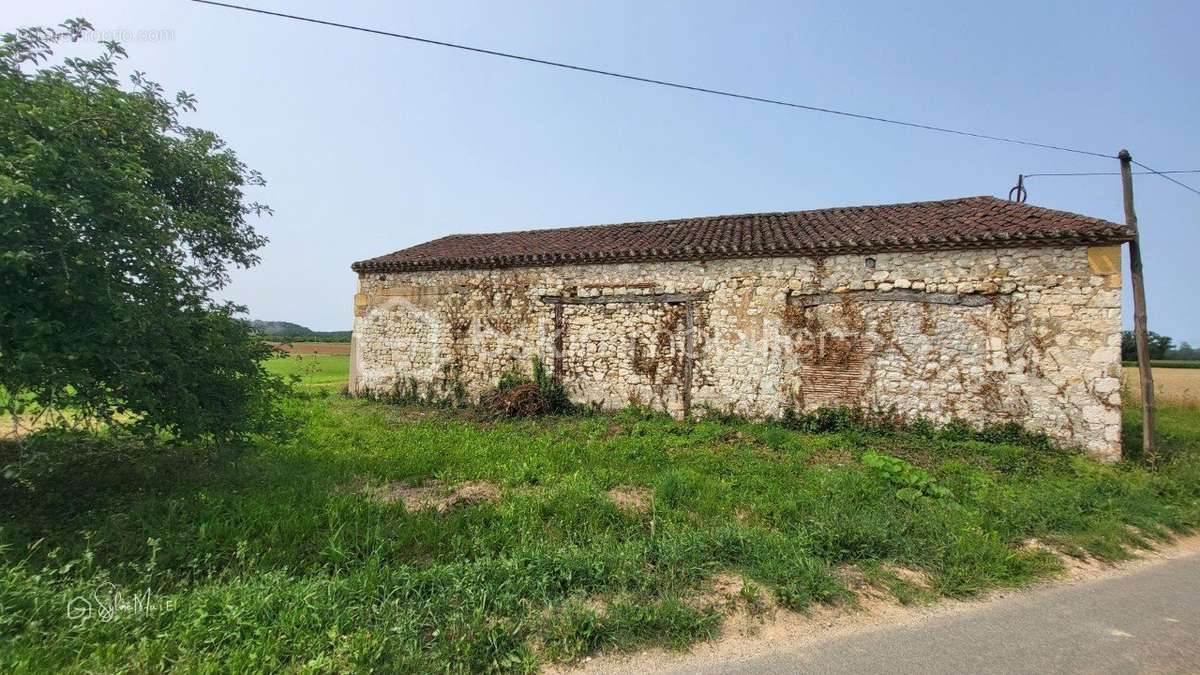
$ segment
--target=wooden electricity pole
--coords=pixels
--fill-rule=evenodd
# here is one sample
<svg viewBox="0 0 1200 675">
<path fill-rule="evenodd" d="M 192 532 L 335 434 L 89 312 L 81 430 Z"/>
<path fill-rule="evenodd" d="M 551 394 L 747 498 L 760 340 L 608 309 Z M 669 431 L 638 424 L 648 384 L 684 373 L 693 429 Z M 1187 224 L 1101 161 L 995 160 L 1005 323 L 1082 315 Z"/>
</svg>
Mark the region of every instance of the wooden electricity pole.
<svg viewBox="0 0 1200 675">
<path fill-rule="evenodd" d="M 1142 401 L 1143 457 L 1151 461 L 1155 457 L 1154 434 L 1154 389 L 1148 342 L 1147 315 L 1143 271 L 1137 220 L 1134 208 L 1131 157 L 1128 150 L 1123 149 L 1118 153 L 1123 189 L 1123 195 L 1126 224 L 1132 232 L 1133 238 L 1129 245 L 1131 277 L 1134 308 L 1134 332 L 1137 350 Z"/>
</svg>

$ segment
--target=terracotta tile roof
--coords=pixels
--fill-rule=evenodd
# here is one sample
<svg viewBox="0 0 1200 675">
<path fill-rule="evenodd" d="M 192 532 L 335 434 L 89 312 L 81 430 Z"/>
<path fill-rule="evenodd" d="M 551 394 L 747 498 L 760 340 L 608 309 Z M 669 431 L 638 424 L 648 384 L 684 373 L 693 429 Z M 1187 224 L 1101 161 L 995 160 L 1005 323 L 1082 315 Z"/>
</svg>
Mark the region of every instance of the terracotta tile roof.
<svg viewBox="0 0 1200 675">
<path fill-rule="evenodd" d="M 1126 226 L 1076 214 L 982 196 L 946 200 L 875 206 L 845 207 L 806 211 L 716 216 L 672 220 L 484 234 L 452 235 L 351 265 L 358 272 L 472 269 L 598 263 L 824 255 L 894 251 L 1121 243 L 1132 238 Z"/>
</svg>

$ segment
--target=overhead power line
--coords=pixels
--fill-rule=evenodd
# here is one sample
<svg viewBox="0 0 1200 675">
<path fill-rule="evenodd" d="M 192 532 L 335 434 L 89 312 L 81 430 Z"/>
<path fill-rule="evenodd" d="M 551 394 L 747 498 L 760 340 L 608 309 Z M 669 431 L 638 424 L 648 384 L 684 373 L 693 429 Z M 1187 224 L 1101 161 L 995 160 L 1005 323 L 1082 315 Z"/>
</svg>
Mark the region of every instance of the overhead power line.
<svg viewBox="0 0 1200 675">
<path fill-rule="evenodd" d="M 1170 177 L 1171 174 L 1200 174 L 1200 169 L 1160 171 L 1154 170 L 1139 162 L 1131 159 L 1132 163 L 1147 169 L 1146 171 L 1140 171 L 1130 172 L 1134 175 L 1157 175 L 1199 195 L 1200 191 L 1189 185 Z M 1099 176 L 1119 176 L 1121 172 L 1053 172 L 1049 173 L 1042 173 L 1022 174 L 1020 178 L 1025 179 L 1032 177 L 1076 177 Z M 1021 187 L 1020 180 L 1014 191 Z"/>
<path fill-rule="evenodd" d="M 1090 176 L 1114 176 L 1121 175 L 1119 171 L 1115 172 L 1068 172 L 1046 173 L 1034 173 L 1022 174 L 1025 178 L 1034 177 L 1067 177 Z M 1191 174 L 1200 173 L 1200 169 L 1189 170 L 1151 171 L 1138 171 L 1132 173 L 1135 175 L 1146 175 Z"/>
<path fill-rule="evenodd" d="M 1169 176 L 1164 172 L 1157 171 L 1138 161 L 1130 159 L 1131 163 L 1139 166 L 1148 171 L 1182 187 L 1200 196 L 1200 190 Z"/>
<path fill-rule="evenodd" d="M 1025 180 L 1032 177 L 1083 177 L 1106 176 L 1120 176 L 1122 172 L 1112 172 L 1100 171 L 1098 172 L 1048 172 L 1024 174 L 1019 174 L 1017 184 L 1010 190 L 1009 195 L 1010 200 L 1021 202 L 1025 201 L 1027 194 L 1025 187 Z M 1153 170 L 1143 171 L 1130 171 L 1131 175 L 1158 175 L 1169 179 L 1167 174 L 1200 174 L 1200 168 L 1190 170 L 1180 170 L 1158 171 Z M 1199 194 L 1196 190 L 1186 184 L 1178 183 L 1183 187 Z M 1130 158 L 1131 163 L 1140 164 Z"/>
<path fill-rule="evenodd" d="M 598 69 L 432 39 L 366 27 L 243 6 L 211 0 L 190 0 L 194 2 L 293 20 L 374 34 L 516 60 L 639 82 L 787 107 L 932 131 L 1100 157 L 1116 159 L 1116 155 L 1018 139 L 991 135 L 828 108 L 720 90 Z"/>
<path fill-rule="evenodd" d="M 987 134 L 842 110 L 763 97 L 610 71 L 511 53 L 362 26 L 267 10 L 211 0 L 190 0 L 197 3 L 296 21 L 355 31 L 470 52 L 631 81 L 767 104 L 929 131 L 1110 159 L 1118 159 L 1113 154 L 1021 139 Z M 1200 191 L 1134 160 L 1135 164 L 1199 195 Z"/>
</svg>

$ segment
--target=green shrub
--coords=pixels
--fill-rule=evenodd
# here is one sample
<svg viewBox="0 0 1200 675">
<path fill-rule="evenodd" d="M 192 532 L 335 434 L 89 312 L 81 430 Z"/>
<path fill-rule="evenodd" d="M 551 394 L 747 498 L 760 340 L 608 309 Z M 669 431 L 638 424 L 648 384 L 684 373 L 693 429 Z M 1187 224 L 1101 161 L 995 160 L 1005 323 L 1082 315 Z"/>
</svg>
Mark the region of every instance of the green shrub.
<svg viewBox="0 0 1200 675">
<path fill-rule="evenodd" d="M 255 217 L 271 213 L 268 207 L 251 200 L 263 178 L 244 164 L 219 136 L 185 121 L 197 102 L 184 91 L 172 96 L 138 69 L 117 66 L 126 53 L 117 42 L 104 40 L 64 57 L 54 52 L 93 31 L 86 19 L 71 19 L 54 28 L 30 27 L 0 37 L 0 218 L 3 231 L 0 258 L 0 389 L 12 394 L 0 401 L 0 414 L 7 418 L 55 411 L 41 421 L 66 427 L 80 419 L 152 438 L 164 433 L 193 442 L 239 442 L 291 426 L 279 411 L 289 387 L 263 365 L 274 353 L 239 316 L 246 309 L 222 298 L 232 269 L 255 266 L 268 239 L 254 228 Z"/>
</svg>

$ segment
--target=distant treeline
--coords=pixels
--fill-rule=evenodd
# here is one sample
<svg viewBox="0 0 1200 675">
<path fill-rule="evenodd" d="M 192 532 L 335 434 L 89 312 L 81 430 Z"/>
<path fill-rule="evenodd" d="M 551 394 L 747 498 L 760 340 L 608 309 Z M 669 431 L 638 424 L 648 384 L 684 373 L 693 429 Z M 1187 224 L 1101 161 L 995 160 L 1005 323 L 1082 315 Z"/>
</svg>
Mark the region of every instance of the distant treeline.
<svg viewBox="0 0 1200 675">
<path fill-rule="evenodd" d="M 1200 348 L 1192 347 L 1186 340 L 1175 346 L 1173 338 L 1150 331 L 1148 335 L 1148 344 L 1151 361 L 1200 361 Z M 1121 359 L 1126 362 L 1137 361 L 1137 354 L 1135 338 L 1132 331 L 1122 332 Z"/>
<path fill-rule="evenodd" d="M 314 331 L 298 324 L 282 321 L 269 321 L 252 320 L 248 322 L 266 341 L 279 342 L 349 342 L 351 337 L 351 331 Z"/>
</svg>

